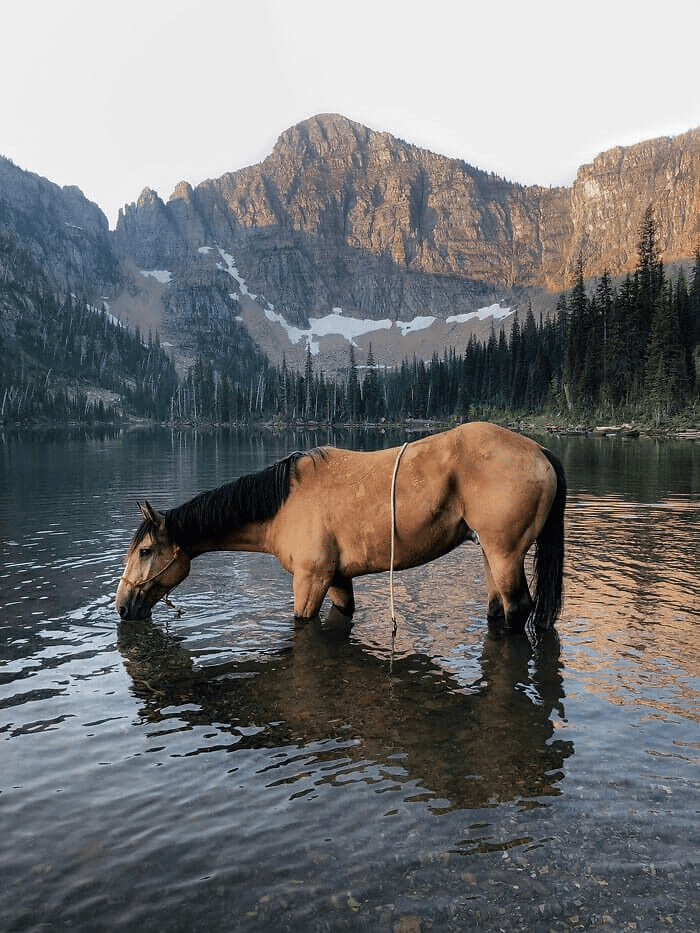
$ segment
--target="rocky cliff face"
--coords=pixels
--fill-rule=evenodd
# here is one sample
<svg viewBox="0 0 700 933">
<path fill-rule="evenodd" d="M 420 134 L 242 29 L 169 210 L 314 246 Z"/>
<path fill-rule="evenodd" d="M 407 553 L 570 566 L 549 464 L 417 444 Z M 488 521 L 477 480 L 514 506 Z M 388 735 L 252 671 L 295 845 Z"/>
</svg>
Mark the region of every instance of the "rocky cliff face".
<svg viewBox="0 0 700 933">
<path fill-rule="evenodd" d="M 618 147 L 597 156 L 593 163 L 580 167 L 570 193 L 571 241 L 568 247 L 569 261 L 581 251 L 590 275 L 599 275 L 607 268 L 613 275 L 629 271 L 636 264 L 639 221 L 648 205 L 654 205 L 662 258 L 668 263 L 688 259 L 700 245 L 700 129 L 694 129 L 680 136 L 647 141 L 630 147 Z"/>
<path fill-rule="evenodd" d="M 120 276 L 118 262 L 112 249 L 107 220 L 103 212 L 75 187 L 60 187 L 39 176 L 16 167 L 10 160 L 0 157 L 0 229 L 15 237 L 32 256 L 51 285 L 61 291 L 71 289 L 91 299 L 117 287 Z"/>
<path fill-rule="evenodd" d="M 166 205 L 148 190 L 120 215 L 115 237 L 119 252 L 133 256 L 146 267 L 171 264 L 200 247 L 217 243 L 232 252 L 251 289 L 284 311 L 290 323 L 305 324 L 308 317 L 338 307 L 373 318 L 408 319 L 421 313 L 443 316 L 471 310 L 512 287 L 539 283 L 543 251 L 551 250 L 552 229 L 560 233 L 559 192 L 519 188 L 462 163 L 413 147 L 387 134 L 377 133 L 337 116 L 320 116 L 284 132 L 265 162 L 196 187 L 180 185 Z M 545 200 L 552 203 L 553 224 L 541 232 L 539 220 Z"/>
</svg>

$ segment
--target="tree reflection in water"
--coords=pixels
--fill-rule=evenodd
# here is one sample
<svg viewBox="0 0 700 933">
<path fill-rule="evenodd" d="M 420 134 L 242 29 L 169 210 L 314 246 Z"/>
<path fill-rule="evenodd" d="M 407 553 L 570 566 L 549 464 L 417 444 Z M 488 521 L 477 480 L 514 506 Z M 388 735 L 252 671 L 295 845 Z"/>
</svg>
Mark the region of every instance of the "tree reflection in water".
<svg viewBox="0 0 700 933">
<path fill-rule="evenodd" d="M 214 725 L 220 736 L 228 732 L 234 739 L 217 745 L 235 753 L 250 747 L 299 751 L 312 743 L 316 746 L 303 767 L 316 783 L 343 783 L 351 772 L 356 779 L 413 785 L 407 799 L 429 800 L 434 811 L 481 807 L 504 801 L 557 794 L 564 761 L 573 754 L 573 743 L 554 738 L 554 719 L 563 718 L 563 691 L 558 639 L 552 631 L 534 647 L 525 635 L 502 637 L 491 631 L 485 637 L 480 662 L 482 676 L 466 688 L 425 655 L 415 654 L 390 661 L 379 659 L 347 637 L 349 630 L 344 617 L 331 615 L 324 625 L 318 620 L 296 625 L 292 648 L 266 658 L 197 668 L 183 641 L 148 621 L 120 623 L 117 641 L 136 695 L 143 703 L 142 716 L 154 723 L 169 719 L 173 706 L 185 728 Z M 317 743 L 330 740 L 326 761 L 321 759 Z M 192 754 L 212 750 L 210 746 L 192 749 Z"/>
</svg>

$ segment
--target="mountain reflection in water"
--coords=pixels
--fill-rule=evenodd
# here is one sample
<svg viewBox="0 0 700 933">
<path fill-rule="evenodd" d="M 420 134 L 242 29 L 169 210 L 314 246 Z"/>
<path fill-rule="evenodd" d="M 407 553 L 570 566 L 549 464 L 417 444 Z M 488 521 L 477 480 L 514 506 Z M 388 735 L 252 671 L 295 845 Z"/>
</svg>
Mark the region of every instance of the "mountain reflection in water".
<svg viewBox="0 0 700 933">
<path fill-rule="evenodd" d="M 295 627 L 292 648 L 267 659 L 198 667 L 181 641 L 149 621 L 120 623 L 118 644 L 136 694 L 144 704 L 141 713 L 152 723 L 162 723 L 175 710 L 184 728 L 212 724 L 231 733 L 230 751 L 245 748 L 296 748 L 329 740 L 339 743 L 328 748 L 328 760 L 306 763 L 304 778 L 313 782 L 342 782 L 350 763 L 356 780 L 368 762 L 381 765 L 383 776 L 399 783 L 417 781 L 436 810 L 477 807 L 501 801 L 557 794 L 564 760 L 574 752 L 572 742 L 553 739 L 552 713 L 563 718 L 561 669 L 557 635 L 552 633 L 534 648 L 527 638 L 485 636 L 481 658 L 481 677 L 467 689 L 427 657 L 418 653 L 390 661 L 380 660 L 347 638 L 343 617 L 332 615 L 326 623 L 315 620 Z"/>
</svg>

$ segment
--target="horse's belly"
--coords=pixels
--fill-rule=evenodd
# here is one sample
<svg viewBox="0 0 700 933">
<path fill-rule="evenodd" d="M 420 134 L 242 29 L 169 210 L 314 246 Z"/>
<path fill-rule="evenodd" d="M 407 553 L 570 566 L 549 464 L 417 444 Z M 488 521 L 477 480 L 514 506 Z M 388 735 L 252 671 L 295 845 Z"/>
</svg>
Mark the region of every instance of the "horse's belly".
<svg viewBox="0 0 700 933">
<path fill-rule="evenodd" d="M 441 525 L 429 532 L 409 537 L 395 545 L 396 557 L 395 569 L 406 569 L 423 564 L 447 554 L 465 542 L 478 540 L 475 534 L 461 518 L 457 523 L 450 522 L 448 526 Z"/>
<path fill-rule="evenodd" d="M 474 533 L 462 519 L 451 520 L 427 524 L 410 532 L 397 533 L 394 543 L 394 553 L 393 568 L 399 570 L 419 566 L 444 555 L 469 540 L 476 540 Z M 346 541 L 341 551 L 340 570 L 346 576 L 350 577 L 386 571 L 391 568 L 391 541 L 389 533 L 373 533 L 370 527 L 365 526 L 362 534 L 353 541 Z"/>
</svg>

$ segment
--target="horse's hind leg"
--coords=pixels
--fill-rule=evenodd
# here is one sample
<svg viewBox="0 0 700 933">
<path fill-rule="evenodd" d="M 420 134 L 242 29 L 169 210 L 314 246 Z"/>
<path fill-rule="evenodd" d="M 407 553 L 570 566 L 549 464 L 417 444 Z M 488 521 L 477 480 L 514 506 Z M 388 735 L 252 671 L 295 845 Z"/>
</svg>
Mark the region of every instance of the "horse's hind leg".
<svg viewBox="0 0 700 933">
<path fill-rule="evenodd" d="M 483 554 L 487 580 L 488 598 L 488 621 L 503 621 L 507 627 L 513 631 L 523 631 L 532 607 L 532 601 L 527 583 L 522 556 L 493 557 L 489 561 L 485 552 Z"/>
<path fill-rule="evenodd" d="M 488 559 L 485 552 L 482 553 L 486 577 L 488 599 L 487 610 L 487 617 L 490 622 L 503 622 L 505 618 L 505 614 L 502 600 L 498 589 L 495 584 Z"/>
</svg>

